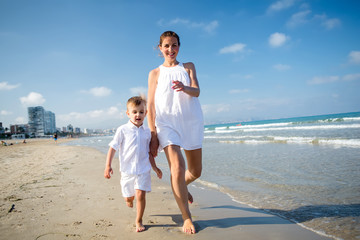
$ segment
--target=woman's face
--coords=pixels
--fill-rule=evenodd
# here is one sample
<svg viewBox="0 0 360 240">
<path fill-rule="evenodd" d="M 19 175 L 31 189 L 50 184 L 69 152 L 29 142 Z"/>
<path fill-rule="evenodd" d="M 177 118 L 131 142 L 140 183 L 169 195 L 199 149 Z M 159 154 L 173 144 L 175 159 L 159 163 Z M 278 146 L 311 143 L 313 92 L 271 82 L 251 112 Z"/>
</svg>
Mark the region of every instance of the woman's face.
<svg viewBox="0 0 360 240">
<path fill-rule="evenodd" d="M 172 61 L 176 60 L 177 55 L 179 51 L 179 47 L 177 39 L 174 37 L 165 37 L 163 40 L 162 44 L 159 47 L 159 48 L 163 55 L 166 61 L 167 60 Z"/>
</svg>

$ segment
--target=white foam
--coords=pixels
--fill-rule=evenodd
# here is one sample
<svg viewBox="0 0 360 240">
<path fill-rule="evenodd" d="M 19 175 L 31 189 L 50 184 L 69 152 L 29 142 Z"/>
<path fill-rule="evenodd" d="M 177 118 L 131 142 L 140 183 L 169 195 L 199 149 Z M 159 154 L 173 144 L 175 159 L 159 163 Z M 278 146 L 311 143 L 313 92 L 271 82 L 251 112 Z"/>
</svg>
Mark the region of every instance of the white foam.
<svg viewBox="0 0 360 240">
<path fill-rule="evenodd" d="M 348 124 L 344 125 L 325 125 L 305 126 L 301 126 L 285 127 L 261 128 L 257 128 L 243 129 L 244 132 L 251 132 L 270 131 L 274 131 L 293 130 L 316 130 L 327 129 L 325 130 L 332 129 L 343 129 L 360 128 L 360 124 Z"/>
<path fill-rule="evenodd" d="M 230 126 L 229 129 L 247 129 L 268 127 L 276 127 L 292 125 L 294 123 L 290 122 L 288 123 L 274 123 L 266 124 L 254 125 L 250 125 L 234 126 Z"/>
<path fill-rule="evenodd" d="M 360 148 L 360 139 L 328 139 L 322 138 L 300 137 L 288 137 L 274 136 L 271 136 L 267 137 L 260 137 L 265 139 L 257 139 L 235 140 L 222 140 L 218 141 L 221 143 L 236 144 L 253 144 L 251 145 L 260 144 L 278 143 L 289 144 L 305 144 L 328 145 L 332 145 L 336 147 L 345 147 Z"/>
</svg>

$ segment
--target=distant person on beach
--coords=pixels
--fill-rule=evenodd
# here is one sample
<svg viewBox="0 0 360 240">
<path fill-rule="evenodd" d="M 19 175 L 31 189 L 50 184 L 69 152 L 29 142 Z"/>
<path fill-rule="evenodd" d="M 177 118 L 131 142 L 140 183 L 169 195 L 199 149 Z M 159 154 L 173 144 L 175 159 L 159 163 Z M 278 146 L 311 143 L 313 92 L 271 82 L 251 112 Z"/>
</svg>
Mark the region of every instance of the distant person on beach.
<svg viewBox="0 0 360 240">
<path fill-rule="evenodd" d="M 106 164 L 104 174 L 105 178 L 110 178 L 113 171 L 111 166 L 112 160 L 117 150 L 119 151 L 119 156 L 121 176 L 121 183 L 122 193 L 128 207 L 132 208 L 134 199 L 136 194 L 136 199 L 137 215 L 135 223 L 136 225 L 136 232 L 141 232 L 145 230 L 142 219 L 145 208 L 146 201 L 145 198 L 146 192 L 151 192 L 151 177 L 150 172 L 152 168 L 160 179 L 162 178 L 162 172 L 156 165 L 154 158 L 149 152 L 149 146 L 151 138 L 151 134 L 149 129 L 142 125 L 147 113 L 146 104 L 146 100 L 141 97 L 131 97 L 127 103 L 127 115 L 130 119 L 129 122 L 119 127 L 116 132 L 112 140 L 109 144 L 109 148 L 106 160 Z"/>
<path fill-rule="evenodd" d="M 149 72 L 148 81 L 148 125 L 151 131 L 151 139 L 150 150 L 153 157 L 157 156 L 158 148 L 165 151 L 170 170 L 173 193 L 183 218 L 183 231 L 188 234 L 194 234 L 196 231 L 191 216 L 188 204 L 193 202 L 193 196 L 188 192 L 187 185 L 200 177 L 202 170 L 202 159 L 203 123 L 203 116 L 199 100 L 200 90 L 195 68 L 194 64 L 190 62 L 186 63 L 181 63 L 177 61 L 177 56 L 179 52 L 180 42 L 179 36 L 175 32 L 167 31 L 161 35 L 158 47 L 164 59 L 163 64 Z M 186 170 L 186 166 L 184 158 L 180 149 L 183 148 L 186 156 L 188 169 Z"/>
<path fill-rule="evenodd" d="M 56 144 L 57 142 L 57 137 L 58 139 L 57 133 L 54 133 L 53 137 L 55 142 Z"/>
</svg>

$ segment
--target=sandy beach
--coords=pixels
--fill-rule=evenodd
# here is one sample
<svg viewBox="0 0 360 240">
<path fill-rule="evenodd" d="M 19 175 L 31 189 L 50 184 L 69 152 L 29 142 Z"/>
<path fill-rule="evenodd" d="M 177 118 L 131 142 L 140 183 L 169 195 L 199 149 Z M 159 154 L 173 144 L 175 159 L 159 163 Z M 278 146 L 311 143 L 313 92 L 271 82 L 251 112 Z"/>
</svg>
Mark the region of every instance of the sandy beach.
<svg viewBox="0 0 360 240">
<path fill-rule="evenodd" d="M 164 180 L 157 180 L 153 174 L 152 192 L 147 195 L 147 205 L 144 217 L 144 223 L 147 229 L 144 233 L 134 233 L 135 208 L 131 209 L 126 206 L 121 195 L 119 183 L 118 162 L 114 161 L 113 167 L 116 171 L 110 180 L 104 179 L 103 174 L 106 155 L 92 148 L 73 146 L 64 146 L 59 143 L 70 140 L 60 140 L 57 145 L 51 140 L 30 140 L 25 144 L 20 143 L 0 148 L 1 185 L 0 214 L 0 239 L 133 239 L 186 239 L 190 237 L 196 239 L 300 239 L 330 239 L 299 226 L 289 221 L 254 208 L 232 201 L 230 197 L 218 191 L 201 188 L 189 187 L 196 201 L 190 207 L 198 233 L 193 236 L 187 236 L 181 232 L 182 220 L 168 183 Z"/>
</svg>

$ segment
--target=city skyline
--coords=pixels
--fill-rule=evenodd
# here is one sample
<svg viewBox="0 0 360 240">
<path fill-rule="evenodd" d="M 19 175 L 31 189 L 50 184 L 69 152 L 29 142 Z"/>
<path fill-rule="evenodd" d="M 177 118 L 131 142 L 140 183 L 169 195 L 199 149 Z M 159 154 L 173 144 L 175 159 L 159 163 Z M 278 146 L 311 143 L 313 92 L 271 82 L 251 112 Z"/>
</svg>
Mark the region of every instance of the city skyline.
<svg viewBox="0 0 360 240">
<path fill-rule="evenodd" d="M 155 68 L 164 62 L 156 48 L 161 32 L 171 29 L 180 35 L 181 44 L 178 60 L 182 62 L 194 61 L 201 90 L 200 99 L 206 124 L 317 115 L 360 111 L 360 40 L 360 1 L 349 1 L 322 0 L 316 1 L 294 0 L 255 1 L 246 0 L 215 2 L 186 0 L 173 5 L 170 12 L 167 4 L 161 4 L 157 1 L 110 1 L 81 0 L 77 1 L 59 0 L 50 1 L 0 0 L 0 120 L 4 126 L 27 123 L 27 106 L 42 106 L 56 113 L 57 127 L 72 125 L 82 128 L 107 129 L 115 128 L 129 120 L 126 116 L 126 101 L 131 96 L 147 92 L 147 77 L 150 70 Z"/>
</svg>

